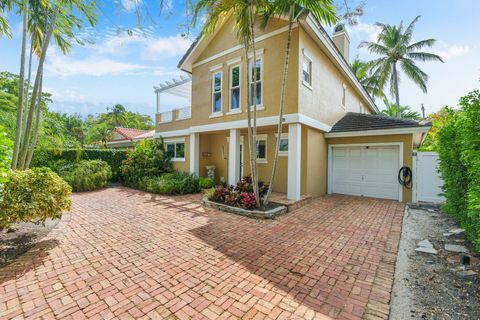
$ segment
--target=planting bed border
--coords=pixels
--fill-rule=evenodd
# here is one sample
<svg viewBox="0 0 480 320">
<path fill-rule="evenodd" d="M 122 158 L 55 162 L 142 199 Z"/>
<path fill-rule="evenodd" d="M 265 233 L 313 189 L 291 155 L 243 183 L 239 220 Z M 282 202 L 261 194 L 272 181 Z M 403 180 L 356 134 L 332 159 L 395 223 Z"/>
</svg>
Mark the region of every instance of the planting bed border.
<svg viewBox="0 0 480 320">
<path fill-rule="evenodd" d="M 211 201 L 206 197 L 204 197 L 203 200 L 204 205 L 208 207 L 235 214 L 257 219 L 273 219 L 278 216 L 285 214 L 288 210 L 287 206 L 282 205 L 278 204 L 278 206 L 272 209 L 266 211 L 256 210 L 247 210 L 242 208 L 229 206 L 229 205 Z"/>
</svg>

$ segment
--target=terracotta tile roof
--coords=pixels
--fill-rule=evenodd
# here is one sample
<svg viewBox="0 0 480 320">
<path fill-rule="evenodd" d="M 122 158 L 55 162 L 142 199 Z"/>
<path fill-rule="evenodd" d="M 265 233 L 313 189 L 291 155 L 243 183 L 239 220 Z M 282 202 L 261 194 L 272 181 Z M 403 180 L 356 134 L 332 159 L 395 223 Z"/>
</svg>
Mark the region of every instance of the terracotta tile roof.
<svg viewBox="0 0 480 320">
<path fill-rule="evenodd" d="M 429 123 L 420 122 L 413 120 L 394 118 L 381 115 L 365 114 L 349 112 L 336 123 L 331 129 L 330 133 L 337 132 L 361 131 L 368 130 L 393 129 L 400 128 L 427 127 L 432 125 Z"/>
<path fill-rule="evenodd" d="M 153 137 L 154 134 L 154 130 L 149 130 L 151 131 L 136 129 L 118 127 L 114 129 L 114 132 L 116 132 L 124 137 L 129 140 L 135 139 L 139 139 Z"/>
</svg>

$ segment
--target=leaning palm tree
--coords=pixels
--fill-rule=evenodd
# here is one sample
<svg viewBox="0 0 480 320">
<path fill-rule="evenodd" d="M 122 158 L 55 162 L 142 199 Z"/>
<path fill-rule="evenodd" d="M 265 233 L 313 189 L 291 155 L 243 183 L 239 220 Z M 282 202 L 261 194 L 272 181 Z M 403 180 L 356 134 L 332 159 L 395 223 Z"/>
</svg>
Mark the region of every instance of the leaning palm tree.
<svg viewBox="0 0 480 320">
<path fill-rule="evenodd" d="M 398 66 L 402 69 L 406 76 L 410 79 L 426 93 L 427 89 L 428 75 L 424 72 L 416 65 L 415 61 L 439 61 L 443 62 L 441 57 L 433 53 L 418 51 L 426 47 L 432 47 L 436 41 L 432 38 L 411 43 L 416 22 L 420 19 L 418 15 L 405 30 L 402 21 L 399 26 L 395 26 L 379 23 L 375 23 L 381 29 L 376 42 L 363 41 L 359 47 L 366 47 L 370 52 L 380 55 L 381 57 L 373 61 L 375 70 L 374 75 L 377 80 L 377 88 L 382 89 L 390 82 L 390 94 L 395 97 L 395 102 L 398 108 L 400 107 L 399 84 L 400 78 Z"/>
<path fill-rule="evenodd" d="M 272 191 L 275 180 L 278 163 L 279 151 L 283 125 L 283 117 L 285 106 L 286 87 L 288 76 L 288 69 L 290 57 L 292 32 L 293 24 L 296 23 L 303 13 L 311 12 L 319 21 L 330 25 L 336 22 L 336 10 L 332 0 L 277 0 L 269 2 L 264 11 L 264 26 L 271 16 L 288 16 L 288 31 L 282 81 L 279 110 L 279 119 L 277 129 L 277 136 L 275 154 L 270 182 L 270 186 L 264 200 L 265 204 L 268 204 Z"/>
<path fill-rule="evenodd" d="M 230 13 L 233 15 L 234 23 L 234 27 L 238 41 L 243 45 L 245 57 L 246 70 L 249 70 L 249 61 L 253 61 L 251 75 L 248 71 L 246 72 L 247 80 L 247 100 L 248 137 L 250 172 L 252 180 L 254 194 L 257 206 L 260 206 L 260 199 L 258 185 L 258 173 L 256 161 L 256 131 L 257 93 L 257 76 L 255 38 L 255 27 L 259 14 L 264 10 L 265 6 L 264 0 L 222 0 L 218 1 L 212 0 L 199 0 L 194 7 L 193 25 L 195 25 L 200 15 L 206 13 L 205 23 L 203 33 L 207 35 L 212 33 L 218 25 L 220 21 L 227 18 Z M 250 49 L 253 54 L 253 59 L 249 58 Z M 252 103 L 252 109 L 250 106 L 250 100 Z M 251 113 L 253 108 L 253 118 Z M 252 90 L 249 89 L 252 84 Z"/>
</svg>

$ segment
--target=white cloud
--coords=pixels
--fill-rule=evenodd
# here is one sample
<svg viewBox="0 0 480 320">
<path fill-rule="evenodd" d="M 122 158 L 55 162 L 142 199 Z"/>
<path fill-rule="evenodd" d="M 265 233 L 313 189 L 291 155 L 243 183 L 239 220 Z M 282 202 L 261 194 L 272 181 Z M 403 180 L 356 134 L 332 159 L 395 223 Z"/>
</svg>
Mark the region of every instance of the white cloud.
<svg viewBox="0 0 480 320">
<path fill-rule="evenodd" d="M 357 25 L 351 26 L 347 26 L 347 31 L 349 32 L 350 36 L 358 40 L 363 41 L 367 41 L 376 42 L 377 40 L 378 35 L 380 32 L 380 27 L 374 24 L 362 23 L 364 22 L 359 21 Z"/>
<path fill-rule="evenodd" d="M 48 60 L 45 66 L 45 70 L 49 75 L 58 76 L 96 76 L 119 75 L 131 75 L 149 73 L 154 73 L 158 75 L 171 75 L 178 74 L 177 69 L 169 69 L 162 67 L 143 65 L 118 61 L 108 58 L 91 57 L 81 58 L 74 58 L 70 56 L 66 56 L 59 54 L 55 49 L 49 52 Z"/>
<path fill-rule="evenodd" d="M 59 90 L 54 88 L 48 87 L 44 87 L 44 91 L 52 94 L 52 98 L 55 102 L 72 101 L 76 101 L 78 102 L 86 100 L 86 96 L 75 89 L 67 89 Z"/>
<path fill-rule="evenodd" d="M 142 2 L 142 0 L 121 0 L 122 7 L 127 11 L 130 12 L 136 10 L 138 7 Z"/>
<path fill-rule="evenodd" d="M 145 49 L 141 55 L 143 59 L 150 60 L 156 60 L 164 58 L 166 56 L 173 56 L 183 54 L 189 48 L 191 44 L 191 40 L 187 38 L 177 35 L 178 36 L 162 37 L 154 39 L 149 39 Z"/>
<path fill-rule="evenodd" d="M 444 42 L 439 42 L 440 48 L 438 49 L 433 50 L 433 53 L 437 54 L 445 60 L 450 60 L 456 57 L 462 56 L 468 54 L 471 50 L 469 46 L 467 45 L 458 45 L 456 44 L 450 45 Z"/>
</svg>

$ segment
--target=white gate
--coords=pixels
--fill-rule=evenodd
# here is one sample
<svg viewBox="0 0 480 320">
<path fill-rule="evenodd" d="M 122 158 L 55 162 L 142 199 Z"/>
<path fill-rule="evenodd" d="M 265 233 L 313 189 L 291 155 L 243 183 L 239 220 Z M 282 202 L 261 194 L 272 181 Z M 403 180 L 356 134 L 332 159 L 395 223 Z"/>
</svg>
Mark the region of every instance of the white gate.
<svg viewBox="0 0 480 320">
<path fill-rule="evenodd" d="M 441 195 L 442 191 L 443 182 L 438 171 L 439 159 L 438 153 L 434 152 L 414 152 L 413 161 L 413 176 L 414 180 L 413 189 L 413 202 L 427 202 L 440 203 L 445 201 L 445 198 Z"/>
</svg>

